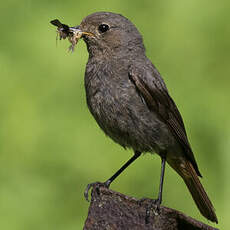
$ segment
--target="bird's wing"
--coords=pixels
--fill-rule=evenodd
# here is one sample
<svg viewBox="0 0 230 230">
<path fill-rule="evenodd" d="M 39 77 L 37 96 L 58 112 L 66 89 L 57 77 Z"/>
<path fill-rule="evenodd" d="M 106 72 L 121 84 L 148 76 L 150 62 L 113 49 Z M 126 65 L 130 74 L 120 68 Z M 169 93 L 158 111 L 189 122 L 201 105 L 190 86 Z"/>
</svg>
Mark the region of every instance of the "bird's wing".
<svg viewBox="0 0 230 230">
<path fill-rule="evenodd" d="M 131 65 L 129 69 L 129 77 L 130 79 L 136 87 L 136 88 L 139 93 L 144 99 L 149 109 L 149 110 L 153 111 L 158 114 L 159 118 L 166 124 L 180 144 L 181 144 L 185 151 L 184 151 L 186 158 L 190 160 L 194 167 L 198 175 L 201 176 L 195 159 L 191 148 L 188 140 L 184 124 L 181 116 L 179 111 L 176 106 L 173 100 L 170 96 L 166 87 L 159 73 L 154 66 L 150 66 L 152 67 L 147 69 L 143 68 L 139 68 L 133 65 Z"/>
</svg>

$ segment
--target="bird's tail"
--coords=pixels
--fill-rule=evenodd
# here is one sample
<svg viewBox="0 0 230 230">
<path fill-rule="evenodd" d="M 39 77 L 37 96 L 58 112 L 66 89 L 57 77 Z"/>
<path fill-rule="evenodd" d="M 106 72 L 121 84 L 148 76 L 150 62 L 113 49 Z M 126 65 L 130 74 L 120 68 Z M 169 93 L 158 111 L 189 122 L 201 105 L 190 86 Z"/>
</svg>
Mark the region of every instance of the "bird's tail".
<svg viewBox="0 0 230 230">
<path fill-rule="evenodd" d="M 189 161 L 185 160 L 183 164 L 178 164 L 174 162 L 168 162 L 177 172 L 183 179 L 193 198 L 201 214 L 209 220 L 213 222 L 214 222 L 218 223 L 217 216 L 216 216 L 214 208 L 210 200 L 201 183 L 197 175 L 197 174 L 192 165 Z"/>
</svg>

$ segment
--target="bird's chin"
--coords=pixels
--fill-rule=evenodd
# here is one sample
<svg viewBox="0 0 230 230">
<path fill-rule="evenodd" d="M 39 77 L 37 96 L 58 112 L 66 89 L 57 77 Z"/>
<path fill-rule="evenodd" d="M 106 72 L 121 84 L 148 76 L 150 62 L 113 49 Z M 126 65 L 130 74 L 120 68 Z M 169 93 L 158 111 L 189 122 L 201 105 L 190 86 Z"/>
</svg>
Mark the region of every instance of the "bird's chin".
<svg viewBox="0 0 230 230">
<path fill-rule="evenodd" d="M 83 35 L 82 38 L 85 42 L 90 42 L 88 41 L 92 40 L 92 38 L 86 35 Z"/>
<path fill-rule="evenodd" d="M 83 42 L 86 42 L 88 44 L 93 44 L 91 45 L 95 44 L 97 39 L 96 38 L 94 35 L 83 34 L 81 38 L 85 41 Z"/>
</svg>

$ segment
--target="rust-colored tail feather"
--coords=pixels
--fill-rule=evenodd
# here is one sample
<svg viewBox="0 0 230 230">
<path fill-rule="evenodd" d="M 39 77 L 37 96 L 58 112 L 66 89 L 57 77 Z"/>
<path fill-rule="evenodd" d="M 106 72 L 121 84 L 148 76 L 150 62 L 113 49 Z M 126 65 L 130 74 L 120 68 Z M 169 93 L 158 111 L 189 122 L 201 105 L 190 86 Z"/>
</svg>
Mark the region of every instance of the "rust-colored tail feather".
<svg viewBox="0 0 230 230">
<path fill-rule="evenodd" d="M 190 162 L 186 160 L 184 166 L 184 163 L 182 168 L 181 164 L 179 167 L 175 167 L 175 165 L 171 165 L 179 174 L 183 179 L 193 198 L 196 204 L 202 215 L 212 222 L 214 222 L 218 223 L 218 220 L 213 206 L 199 179 L 195 170 Z"/>
</svg>

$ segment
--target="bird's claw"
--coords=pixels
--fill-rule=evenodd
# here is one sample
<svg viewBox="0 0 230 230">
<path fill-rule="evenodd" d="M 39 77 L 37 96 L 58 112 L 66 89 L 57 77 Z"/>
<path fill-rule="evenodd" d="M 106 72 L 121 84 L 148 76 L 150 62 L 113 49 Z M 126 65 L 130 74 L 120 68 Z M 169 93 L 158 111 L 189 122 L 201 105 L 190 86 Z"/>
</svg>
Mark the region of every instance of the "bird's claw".
<svg viewBox="0 0 230 230">
<path fill-rule="evenodd" d="M 106 183 L 97 182 L 93 182 L 93 183 L 88 184 L 84 192 L 84 196 L 87 201 L 89 202 L 88 194 L 90 189 L 95 186 L 96 186 L 96 190 L 99 195 L 99 188 L 102 187 L 108 187 Z"/>
<path fill-rule="evenodd" d="M 139 200 L 139 204 L 141 205 L 145 203 L 146 203 L 146 211 L 145 222 L 147 225 L 150 221 L 149 219 L 151 215 L 151 211 L 154 215 L 159 215 L 160 213 L 160 205 L 161 203 L 159 199 L 152 200 L 152 199 L 147 198 L 143 198 Z"/>
<path fill-rule="evenodd" d="M 149 219 L 151 215 L 151 212 L 156 216 L 160 214 L 160 205 L 161 203 L 159 199 L 154 199 L 156 200 L 151 200 L 151 201 L 146 210 L 146 217 L 145 221 L 147 225 L 150 222 Z"/>
</svg>

